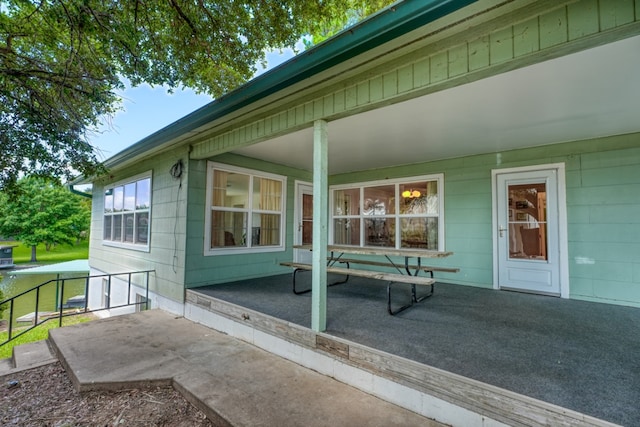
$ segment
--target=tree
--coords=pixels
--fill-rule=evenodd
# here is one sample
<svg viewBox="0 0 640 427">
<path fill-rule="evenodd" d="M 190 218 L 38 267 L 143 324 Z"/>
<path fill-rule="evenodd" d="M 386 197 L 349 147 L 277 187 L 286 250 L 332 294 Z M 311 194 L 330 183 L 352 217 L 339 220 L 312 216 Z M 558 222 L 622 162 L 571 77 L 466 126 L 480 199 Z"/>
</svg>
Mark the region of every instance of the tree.
<svg viewBox="0 0 640 427">
<path fill-rule="evenodd" d="M 331 14 L 326 14 L 318 17 L 314 23 L 308 37 L 303 40 L 306 48 L 309 48 L 327 39 L 342 30 L 357 23 L 372 14 L 395 2 L 388 0 L 351 0 L 346 8 L 341 13 Z"/>
<path fill-rule="evenodd" d="M 73 244 L 84 234 L 88 231 L 90 222 L 90 208 L 82 197 L 73 194 L 60 185 L 37 178 L 24 178 L 17 182 L 17 192 L 14 197 L 10 198 L 5 194 L 0 193 L 0 235 L 10 236 L 24 244 L 31 247 L 31 262 L 37 262 L 36 249 L 38 244 L 44 244 L 48 246 L 59 244 Z"/>
<path fill-rule="evenodd" d="M 171 89 L 185 86 L 217 97 L 253 77 L 256 64 L 263 61 L 267 50 L 291 46 L 304 34 L 327 34 L 354 17 L 353 10 L 371 11 L 392 1 L 388 0 L 295 0 L 195 1 L 173 0 L 156 1 L 142 0 L 4 0 L 0 5 L 0 142 L 2 146 L 0 188 L 13 188 L 21 174 L 33 174 L 46 177 L 69 177 L 78 173 L 88 176 L 101 172 L 96 153 L 87 139 L 87 133 L 95 130 L 101 119 L 117 111 L 119 99 L 115 91 L 122 88 L 122 78 L 128 79 L 134 86 L 144 82 L 154 85 L 166 85 Z"/>
</svg>

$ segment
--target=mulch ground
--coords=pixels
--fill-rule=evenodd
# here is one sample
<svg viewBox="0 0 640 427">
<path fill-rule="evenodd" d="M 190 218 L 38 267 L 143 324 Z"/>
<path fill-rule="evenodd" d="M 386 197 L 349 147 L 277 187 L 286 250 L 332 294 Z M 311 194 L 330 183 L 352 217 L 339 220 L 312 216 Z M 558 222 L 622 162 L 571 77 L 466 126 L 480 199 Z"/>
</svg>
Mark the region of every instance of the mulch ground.
<svg viewBox="0 0 640 427">
<path fill-rule="evenodd" d="M 214 426 L 200 411 L 184 399 L 181 394 L 170 387 L 157 387 L 145 389 L 136 388 L 115 392 L 101 392 L 93 391 L 80 394 L 74 389 L 70 380 L 59 362 L 5 376 L 0 378 L 0 425 L 5 426 L 37 427 L 108 426 L 169 426 L 173 427 Z"/>
</svg>

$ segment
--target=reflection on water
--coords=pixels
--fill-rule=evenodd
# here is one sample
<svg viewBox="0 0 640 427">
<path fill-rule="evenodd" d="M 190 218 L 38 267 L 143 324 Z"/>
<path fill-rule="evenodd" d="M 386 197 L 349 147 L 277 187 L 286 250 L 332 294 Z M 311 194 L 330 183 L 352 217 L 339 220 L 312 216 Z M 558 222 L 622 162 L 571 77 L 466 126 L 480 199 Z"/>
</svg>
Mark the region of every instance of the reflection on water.
<svg viewBox="0 0 640 427">
<path fill-rule="evenodd" d="M 15 296 L 44 283 L 49 281 L 49 283 L 41 287 L 38 296 L 39 303 L 38 310 L 40 312 L 57 310 L 59 306 L 59 301 L 66 302 L 68 298 L 78 295 L 84 294 L 85 284 L 85 279 L 64 280 L 64 294 L 61 296 L 62 284 L 62 279 L 66 277 L 77 277 L 80 275 L 60 275 L 60 281 L 56 283 L 56 274 L 50 274 L 24 275 L 17 276 L 13 275 L 11 270 L 0 270 L 0 288 L 4 295 L 5 300 Z M 13 316 L 14 320 L 19 317 L 32 312 L 36 311 L 36 292 L 34 291 L 15 299 Z M 8 304 L 2 316 L 3 319 L 8 319 L 9 315 L 9 308 Z"/>
</svg>

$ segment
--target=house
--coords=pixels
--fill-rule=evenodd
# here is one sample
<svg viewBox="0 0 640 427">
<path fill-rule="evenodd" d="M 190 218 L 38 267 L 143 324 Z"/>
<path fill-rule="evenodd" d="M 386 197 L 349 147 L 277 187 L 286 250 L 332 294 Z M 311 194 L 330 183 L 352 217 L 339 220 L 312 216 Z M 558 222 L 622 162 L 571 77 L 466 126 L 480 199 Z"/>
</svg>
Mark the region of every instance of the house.
<svg viewBox="0 0 640 427">
<path fill-rule="evenodd" d="M 0 269 L 9 268 L 14 267 L 13 256 L 13 248 L 18 246 L 16 245 L 0 245 Z"/>
<path fill-rule="evenodd" d="M 513 290 L 612 304 L 640 307 L 640 202 L 640 77 L 640 0 L 533 0 L 401 1 L 142 140 L 106 161 L 110 174 L 93 179 L 93 208 L 89 265 L 94 273 L 155 270 L 150 283 L 150 306 L 185 314 L 185 291 L 208 285 L 290 272 L 278 263 L 309 256 L 291 247 L 315 236 L 318 247 L 333 243 L 361 246 L 415 247 L 451 251 L 455 255 L 433 262 L 460 269 L 458 273 L 437 273 L 438 280 L 460 285 Z M 312 322 L 314 331 L 323 331 L 326 319 L 322 301 L 316 301 Z M 314 286 L 321 286 L 326 278 L 314 276 Z"/>
</svg>

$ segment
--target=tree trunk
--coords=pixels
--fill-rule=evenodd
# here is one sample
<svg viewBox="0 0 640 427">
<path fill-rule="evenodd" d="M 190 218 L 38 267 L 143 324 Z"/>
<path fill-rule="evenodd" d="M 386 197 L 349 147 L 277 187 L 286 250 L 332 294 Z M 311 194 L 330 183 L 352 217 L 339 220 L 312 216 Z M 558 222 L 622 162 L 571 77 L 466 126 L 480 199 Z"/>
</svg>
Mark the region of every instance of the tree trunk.
<svg viewBox="0 0 640 427">
<path fill-rule="evenodd" d="M 36 253 L 36 245 L 32 245 L 31 248 L 31 258 L 30 262 L 37 262 Z"/>
</svg>

